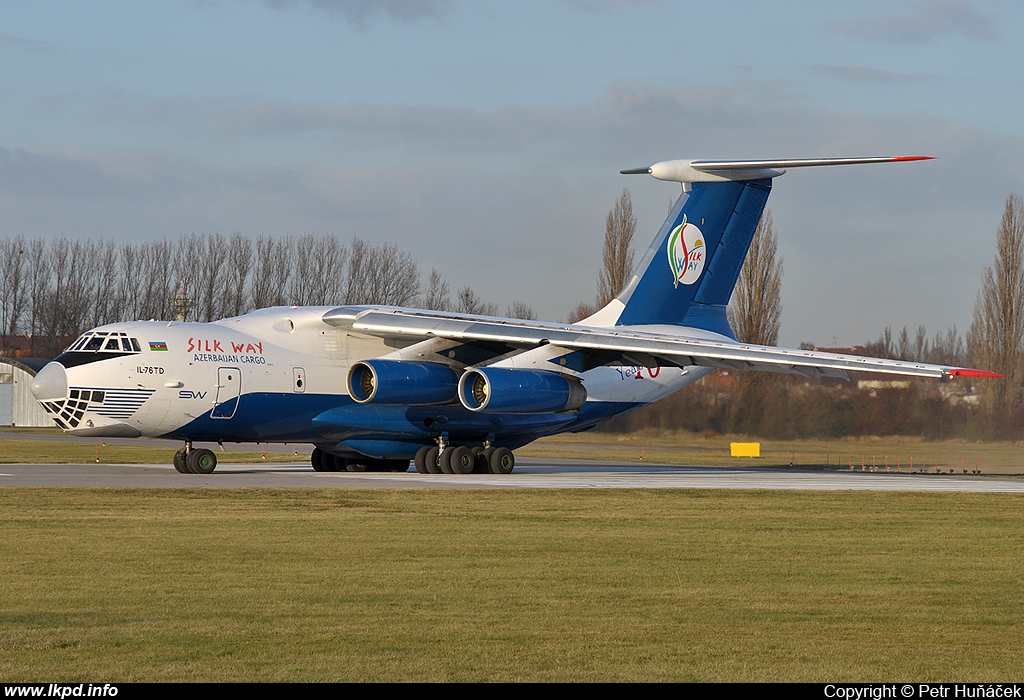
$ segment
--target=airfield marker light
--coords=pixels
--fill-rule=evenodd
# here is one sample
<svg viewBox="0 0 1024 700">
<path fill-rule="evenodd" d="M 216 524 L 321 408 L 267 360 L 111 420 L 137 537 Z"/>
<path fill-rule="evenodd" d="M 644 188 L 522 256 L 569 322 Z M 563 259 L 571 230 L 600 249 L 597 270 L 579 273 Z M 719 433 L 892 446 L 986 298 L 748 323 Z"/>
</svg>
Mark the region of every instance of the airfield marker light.
<svg viewBox="0 0 1024 700">
<path fill-rule="evenodd" d="M 99 463 L 99 445 L 96 446 L 96 451 L 95 462 L 98 463 Z"/>
<path fill-rule="evenodd" d="M 297 456 L 297 444 L 293 443 L 293 456 Z"/>
<path fill-rule="evenodd" d="M 898 456 L 897 461 L 897 472 L 901 474 L 901 456 Z"/>
<path fill-rule="evenodd" d="M 261 446 L 261 459 L 265 460 L 266 459 L 265 450 L 265 444 L 260 442 Z"/>
<path fill-rule="evenodd" d="M 885 470 L 887 474 L 889 471 L 889 467 L 888 456 L 886 453 L 885 458 Z"/>
</svg>

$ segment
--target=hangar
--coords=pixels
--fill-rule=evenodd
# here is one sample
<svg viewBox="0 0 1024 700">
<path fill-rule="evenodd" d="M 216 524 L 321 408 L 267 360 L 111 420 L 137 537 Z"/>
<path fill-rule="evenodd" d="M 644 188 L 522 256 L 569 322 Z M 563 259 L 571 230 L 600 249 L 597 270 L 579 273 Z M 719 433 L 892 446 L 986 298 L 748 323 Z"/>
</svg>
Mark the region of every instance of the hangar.
<svg viewBox="0 0 1024 700">
<path fill-rule="evenodd" d="M 48 362 L 44 359 L 32 358 L 14 358 L 0 357 L 0 427 L 53 427 L 53 422 L 34 398 L 30 390 L 30 382 L 39 370 Z"/>
</svg>

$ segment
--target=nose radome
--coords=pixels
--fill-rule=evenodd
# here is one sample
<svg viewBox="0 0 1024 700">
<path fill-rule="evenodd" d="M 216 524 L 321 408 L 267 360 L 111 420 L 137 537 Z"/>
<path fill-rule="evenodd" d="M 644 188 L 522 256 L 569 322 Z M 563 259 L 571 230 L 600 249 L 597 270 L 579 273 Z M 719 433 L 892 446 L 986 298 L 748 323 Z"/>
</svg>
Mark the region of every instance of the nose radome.
<svg viewBox="0 0 1024 700">
<path fill-rule="evenodd" d="M 68 396 L 68 386 L 65 368 L 57 362 L 50 362 L 34 377 L 30 384 L 30 389 L 34 397 L 40 401 L 63 399 Z"/>
</svg>

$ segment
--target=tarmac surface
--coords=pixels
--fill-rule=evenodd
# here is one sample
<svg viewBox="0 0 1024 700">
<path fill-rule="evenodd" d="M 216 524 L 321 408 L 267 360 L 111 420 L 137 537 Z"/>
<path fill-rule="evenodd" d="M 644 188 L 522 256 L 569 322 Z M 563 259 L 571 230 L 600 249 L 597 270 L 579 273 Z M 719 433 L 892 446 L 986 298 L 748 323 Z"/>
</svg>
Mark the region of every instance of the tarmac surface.
<svg viewBox="0 0 1024 700">
<path fill-rule="evenodd" d="M 212 475 L 179 475 L 170 464 L 0 464 L 0 487 L 203 488 L 499 488 L 670 488 L 815 490 L 819 491 L 870 490 L 880 491 L 1024 493 L 1024 479 L 968 475 L 890 473 L 831 470 L 701 467 L 532 458 L 521 458 L 512 475 L 420 475 L 411 469 L 405 473 L 315 473 L 307 461 L 286 463 L 220 464 Z"/>
</svg>

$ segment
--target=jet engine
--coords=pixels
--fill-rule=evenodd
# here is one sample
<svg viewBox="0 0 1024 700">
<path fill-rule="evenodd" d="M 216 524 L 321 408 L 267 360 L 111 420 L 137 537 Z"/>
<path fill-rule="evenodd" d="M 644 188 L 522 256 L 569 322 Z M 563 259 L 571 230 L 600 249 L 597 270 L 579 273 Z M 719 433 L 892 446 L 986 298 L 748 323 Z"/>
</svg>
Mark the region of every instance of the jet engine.
<svg viewBox="0 0 1024 700">
<path fill-rule="evenodd" d="M 480 412 L 528 413 L 543 413 L 576 410 L 586 402 L 587 394 L 581 380 L 556 372 L 490 367 L 466 370 L 458 382 L 458 397 L 467 409 Z"/>
<path fill-rule="evenodd" d="M 373 359 L 355 363 L 349 370 L 347 381 L 349 394 L 356 402 L 364 404 L 419 405 L 446 404 L 454 400 L 458 384 L 458 376 L 449 366 L 439 363 Z"/>
</svg>

